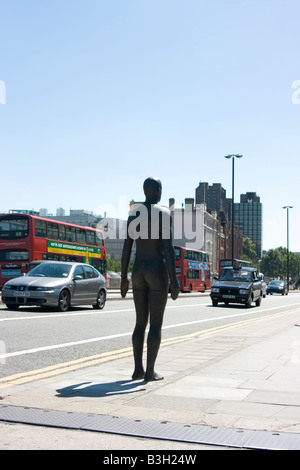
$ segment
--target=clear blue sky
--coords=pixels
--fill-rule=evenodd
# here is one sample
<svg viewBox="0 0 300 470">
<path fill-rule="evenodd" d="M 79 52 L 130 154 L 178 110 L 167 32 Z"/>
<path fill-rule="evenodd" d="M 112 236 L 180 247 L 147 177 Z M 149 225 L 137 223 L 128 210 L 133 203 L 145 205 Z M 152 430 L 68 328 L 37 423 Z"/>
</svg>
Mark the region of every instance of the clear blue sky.
<svg viewBox="0 0 300 470">
<path fill-rule="evenodd" d="M 162 203 L 167 204 L 170 197 L 174 197 L 179 208 L 185 197 L 193 197 L 199 181 L 220 182 L 231 197 L 231 164 L 223 155 L 240 152 L 245 157 L 236 161 L 235 194 L 237 203 L 242 192 L 255 191 L 262 198 L 264 227 L 263 248 L 268 249 L 286 245 L 286 213 L 281 206 L 293 205 L 290 215 L 290 250 L 300 251 L 299 155 L 300 149 L 300 93 L 291 84 L 300 79 L 299 40 L 300 0 L 91 0 L 2 0 L 0 35 L 0 81 L 6 85 L 5 103 L 0 103 L 0 137 L 1 187 L 0 210 L 45 208 L 54 213 L 57 207 L 93 210 L 124 216 L 119 207 L 119 197 L 126 201 L 143 199 L 142 184 L 147 176 L 158 176 L 163 182 Z"/>
</svg>

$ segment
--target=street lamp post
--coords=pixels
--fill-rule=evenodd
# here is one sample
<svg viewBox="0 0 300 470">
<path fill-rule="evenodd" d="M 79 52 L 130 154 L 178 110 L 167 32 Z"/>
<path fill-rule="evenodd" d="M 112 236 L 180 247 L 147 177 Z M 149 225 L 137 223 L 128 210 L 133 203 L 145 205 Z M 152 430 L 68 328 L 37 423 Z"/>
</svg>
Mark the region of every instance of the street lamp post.
<svg viewBox="0 0 300 470">
<path fill-rule="evenodd" d="M 224 157 L 227 159 L 232 159 L 232 248 L 231 252 L 232 258 L 232 266 L 234 266 L 234 162 L 235 158 L 242 158 L 243 155 L 237 154 L 231 154 Z"/>
<path fill-rule="evenodd" d="M 282 206 L 284 207 L 282 208 L 287 210 L 287 289 L 289 293 L 289 209 L 293 208 L 293 206 Z"/>
</svg>

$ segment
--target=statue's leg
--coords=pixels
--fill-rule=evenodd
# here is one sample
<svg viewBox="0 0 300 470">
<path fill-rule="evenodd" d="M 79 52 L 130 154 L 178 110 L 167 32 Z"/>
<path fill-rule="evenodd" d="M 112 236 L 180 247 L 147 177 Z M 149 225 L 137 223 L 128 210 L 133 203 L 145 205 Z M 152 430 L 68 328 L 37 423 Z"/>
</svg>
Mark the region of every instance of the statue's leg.
<svg viewBox="0 0 300 470">
<path fill-rule="evenodd" d="M 168 283 L 163 282 L 160 290 L 150 290 L 149 293 L 150 322 L 150 327 L 147 340 L 147 366 L 145 376 L 145 380 L 149 381 L 160 380 L 164 377 L 154 371 L 154 368 L 161 341 L 161 328 L 162 326 L 164 313 L 168 295 Z"/>
<path fill-rule="evenodd" d="M 132 339 L 134 359 L 135 368 L 132 377 L 133 380 L 136 380 L 144 378 L 144 371 L 142 357 L 143 359 L 143 353 L 145 330 L 147 325 L 149 313 L 148 297 L 148 293 L 147 289 L 136 289 L 133 291 L 136 314 L 136 324 L 133 332 Z"/>
</svg>

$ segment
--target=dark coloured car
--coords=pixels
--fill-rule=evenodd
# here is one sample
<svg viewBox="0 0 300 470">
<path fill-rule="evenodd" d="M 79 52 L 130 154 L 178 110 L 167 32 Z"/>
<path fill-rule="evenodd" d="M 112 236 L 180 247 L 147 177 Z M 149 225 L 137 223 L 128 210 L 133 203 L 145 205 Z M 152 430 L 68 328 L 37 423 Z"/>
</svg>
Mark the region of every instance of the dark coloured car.
<svg viewBox="0 0 300 470">
<path fill-rule="evenodd" d="M 283 295 L 288 295 L 288 291 L 287 284 L 285 281 L 281 280 L 272 280 L 267 286 L 267 294 L 273 295 L 271 294 L 275 293 Z"/>
<path fill-rule="evenodd" d="M 215 307 L 221 302 L 226 304 L 233 303 L 238 303 L 243 304 L 247 307 L 251 306 L 252 302 L 255 302 L 256 306 L 260 305 L 263 296 L 261 280 L 258 277 L 257 269 L 247 267 L 239 268 L 225 267 L 222 271 L 219 279 L 211 286 L 211 295 L 212 303 Z"/>
<path fill-rule="evenodd" d="M 93 267 L 87 264 L 74 262 L 47 261 L 37 265 L 25 275 L 8 281 L 3 287 L 2 294 L 2 301 L 10 309 L 16 309 L 20 306 L 30 306 L 35 305 L 47 307 L 57 307 L 60 311 L 65 312 L 69 310 L 71 306 L 92 304 L 94 308 L 102 309 L 106 301 L 106 282 L 104 277 Z"/>
<path fill-rule="evenodd" d="M 263 272 L 258 274 L 258 278 L 261 282 L 262 286 L 262 293 L 264 299 L 266 296 L 267 285 L 265 279 Z"/>
</svg>

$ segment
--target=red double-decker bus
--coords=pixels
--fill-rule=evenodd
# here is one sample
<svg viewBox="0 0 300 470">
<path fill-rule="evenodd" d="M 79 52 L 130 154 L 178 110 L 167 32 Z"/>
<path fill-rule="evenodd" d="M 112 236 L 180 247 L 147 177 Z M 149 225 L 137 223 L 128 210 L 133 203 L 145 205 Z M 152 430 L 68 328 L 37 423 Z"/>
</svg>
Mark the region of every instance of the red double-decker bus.
<svg viewBox="0 0 300 470">
<path fill-rule="evenodd" d="M 234 268 L 249 267 L 251 267 L 251 265 L 250 261 L 242 260 L 234 258 L 233 263 L 231 258 L 227 258 L 219 261 L 219 277 L 221 273 L 221 272 L 224 267 L 229 267 L 233 265 Z"/>
<path fill-rule="evenodd" d="M 174 246 L 175 256 L 176 272 L 180 287 L 181 292 L 185 292 L 200 291 L 205 292 L 206 290 L 211 288 L 210 269 L 208 253 L 201 251 L 178 246 Z"/>
<path fill-rule="evenodd" d="M 106 277 L 106 253 L 103 232 L 93 228 L 74 225 L 40 217 L 21 213 L 12 213 L 10 214 L 0 215 L 0 289 L 10 279 L 21 275 L 26 272 L 29 264 L 33 261 L 42 260 L 73 261 L 84 262 L 92 265 Z"/>
</svg>

